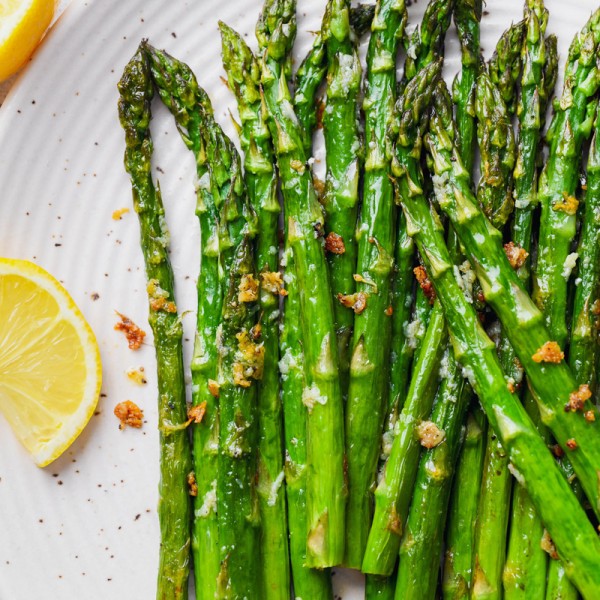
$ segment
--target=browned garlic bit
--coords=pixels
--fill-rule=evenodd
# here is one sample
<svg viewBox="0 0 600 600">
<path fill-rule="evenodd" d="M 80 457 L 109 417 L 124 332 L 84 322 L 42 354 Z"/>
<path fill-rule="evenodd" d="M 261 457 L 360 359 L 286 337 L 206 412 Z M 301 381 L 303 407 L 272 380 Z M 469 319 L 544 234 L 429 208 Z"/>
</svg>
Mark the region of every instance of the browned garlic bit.
<svg viewBox="0 0 600 600">
<path fill-rule="evenodd" d="M 363 292 L 359 292 L 347 295 L 339 294 L 337 296 L 338 299 L 343 306 L 350 308 L 354 310 L 355 314 L 361 314 L 365 309 L 367 305 L 367 294 Z"/>
<path fill-rule="evenodd" d="M 538 363 L 544 362 L 545 363 L 560 363 L 564 358 L 564 354 L 557 342 L 552 341 L 548 341 L 531 356 L 533 360 Z"/>
<path fill-rule="evenodd" d="M 146 333 L 140 328 L 130 319 L 116 310 L 116 314 L 122 319 L 114 326 L 115 330 L 124 332 L 130 349 L 135 350 L 139 349 L 143 342 Z"/>
<path fill-rule="evenodd" d="M 119 428 L 123 429 L 127 426 L 135 428 L 141 428 L 143 423 L 143 412 L 134 402 L 127 400 L 116 405 L 114 411 L 115 416 L 120 420 Z"/>
<path fill-rule="evenodd" d="M 344 254 L 346 250 L 343 238 L 338 234 L 332 231 L 327 236 L 325 239 L 325 248 L 328 252 L 339 255 Z"/>
<path fill-rule="evenodd" d="M 523 266 L 529 254 L 525 249 L 517 245 L 511 241 L 504 245 L 505 252 L 510 264 L 513 269 L 518 269 Z"/>
</svg>

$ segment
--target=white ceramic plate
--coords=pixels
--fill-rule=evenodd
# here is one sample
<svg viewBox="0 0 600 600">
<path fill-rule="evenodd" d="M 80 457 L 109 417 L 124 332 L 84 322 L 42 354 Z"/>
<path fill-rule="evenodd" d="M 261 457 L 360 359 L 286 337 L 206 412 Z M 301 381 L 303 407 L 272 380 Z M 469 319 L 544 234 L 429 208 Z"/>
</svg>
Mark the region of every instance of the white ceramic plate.
<svg viewBox="0 0 600 600">
<path fill-rule="evenodd" d="M 114 210 L 131 206 L 131 190 L 122 165 L 124 143 L 116 112 L 118 78 L 142 36 L 190 64 L 213 100 L 221 124 L 233 136 L 228 110 L 236 114 L 234 101 L 222 81 L 218 18 L 246 34 L 250 45 L 255 45 L 253 31 L 261 0 L 128 0 L 76 0 L 54 27 L 0 109 L 0 255 L 32 259 L 50 271 L 66 285 L 92 325 L 99 340 L 104 366 L 104 387 L 97 414 L 67 454 L 44 470 L 37 468 L 15 440 L 6 422 L 0 418 L 0 600 L 65 600 L 146 599 L 154 597 L 159 540 L 156 512 L 158 469 L 154 361 L 151 335 L 139 352 L 129 351 L 121 334 L 113 329 L 119 310 L 147 329 L 144 268 L 138 244 L 138 224 L 132 211 L 117 222 L 111 218 Z M 170 229 L 179 308 L 185 311 L 186 358 L 189 359 L 193 331 L 198 242 L 193 193 L 194 165 L 167 114 L 156 105 L 154 125 L 156 175 L 160 176 Z M 562 59 L 574 32 L 582 26 L 596 3 L 592 0 L 546 0 L 551 13 L 549 31 L 558 33 Z M 522 0 L 489 0 L 483 23 L 482 45 L 487 58 L 501 32 L 522 14 Z M 297 56 L 303 56 L 320 21 L 324 0 L 300 0 Z M 131 398 L 145 410 L 145 428 L 120 432 L 112 412 L 116 403 Z M 357 574 L 340 573 L 335 578 L 338 594 L 347 600 L 361 597 L 362 580 Z M 458 65 L 458 45 L 452 31 L 447 46 L 447 75 L 451 78 Z M 127 379 L 126 368 L 144 366 L 149 383 L 143 388 Z M 427 0 L 417 0 L 409 10 L 412 23 L 419 21 Z"/>
</svg>

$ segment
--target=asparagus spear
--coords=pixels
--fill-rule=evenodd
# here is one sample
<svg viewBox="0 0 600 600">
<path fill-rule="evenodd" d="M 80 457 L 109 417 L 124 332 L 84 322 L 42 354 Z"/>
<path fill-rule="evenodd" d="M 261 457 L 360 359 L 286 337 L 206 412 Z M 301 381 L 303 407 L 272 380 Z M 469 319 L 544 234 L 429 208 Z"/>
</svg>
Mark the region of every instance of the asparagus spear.
<svg viewBox="0 0 600 600">
<path fill-rule="evenodd" d="M 396 598 L 415 597 L 423 600 L 435 598 L 439 567 L 439 559 L 442 548 L 444 530 L 442 526 L 446 519 L 452 479 L 461 442 L 463 424 L 470 398 L 470 392 L 463 383 L 458 390 L 454 389 L 456 384 L 451 363 L 455 360 L 451 349 L 447 347 L 444 358 L 445 375 L 441 385 L 431 418 L 422 429 L 426 432 L 421 442 L 427 449 L 422 453 L 414 488 L 412 502 L 400 551 Z"/>
<path fill-rule="evenodd" d="M 327 103 L 323 118 L 324 135 L 326 152 L 326 179 L 324 203 L 326 216 L 325 223 L 331 289 L 335 299 L 354 294 L 355 284 L 353 277 L 357 258 L 356 225 L 358 206 L 359 176 L 361 169 L 361 140 L 359 128 L 358 101 L 362 71 L 357 49 L 352 37 L 349 16 L 349 0 L 330 0 L 326 8 L 322 31 L 326 43 L 328 67 L 327 78 Z M 334 307 L 337 335 L 342 392 L 347 394 L 350 363 L 349 348 L 354 322 L 354 312 L 340 302 L 335 302 Z"/>
<path fill-rule="evenodd" d="M 299 291 L 294 267 L 292 250 L 286 232 L 286 249 L 284 254 L 286 287 L 289 295 L 285 298 L 285 309 L 280 340 L 281 359 L 280 364 L 282 402 L 284 410 L 285 445 L 286 449 L 285 468 L 289 531 L 290 535 L 290 552 L 294 591 L 297 598 L 313 598 L 317 600 L 330 600 L 333 594 L 329 569 L 316 570 L 305 566 L 307 551 L 306 541 L 309 529 L 306 507 L 306 489 L 308 473 L 307 460 L 307 441 L 306 436 L 307 414 L 306 407 L 302 402 L 302 394 L 304 387 L 304 361 L 303 357 Z"/>
<path fill-rule="evenodd" d="M 485 451 L 486 429 L 486 416 L 478 406 L 473 406 L 467 416 L 465 437 L 455 473 L 446 526 L 446 547 L 444 558 L 442 585 L 443 597 L 447 599 L 469 598 L 472 585 L 473 572 L 474 538 L 473 518 L 477 513 L 479 498 L 479 491 Z"/>
<path fill-rule="evenodd" d="M 365 592 L 365 600 L 393 600 L 395 595 L 395 589 L 396 579 L 394 575 L 387 577 L 372 575 L 366 575 Z"/>
<path fill-rule="evenodd" d="M 473 148 L 475 137 L 474 97 L 480 61 L 480 22 L 482 15 L 483 0 L 456 0 L 454 12 L 454 19 L 461 47 L 462 72 L 454 81 L 454 98 L 456 105 L 456 119 L 458 131 L 458 137 L 457 141 L 466 169 L 471 173 L 473 166 Z"/>
<path fill-rule="evenodd" d="M 224 300 L 222 321 L 216 340 L 219 351 L 219 394 L 220 398 L 219 473 L 217 489 L 217 506 L 221 568 L 218 579 L 217 598 L 252 598 L 260 596 L 260 569 L 254 565 L 259 552 L 258 533 L 259 518 L 254 483 L 257 468 L 255 451 L 258 440 L 256 405 L 256 385 L 254 381 L 262 376 L 264 347 L 258 340 L 261 331 L 255 326 L 254 294 L 244 295 L 246 281 L 256 281 L 251 240 L 253 233 L 248 232 L 238 246 L 230 272 L 228 289 Z"/>
<path fill-rule="evenodd" d="M 295 75 L 294 109 L 297 117 L 304 131 L 303 143 L 306 154 L 310 154 L 312 146 L 312 137 L 317 121 L 317 92 L 325 76 L 328 66 L 326 43 L 323 32 L 319 31 L 316 35 L 310 50 L 302 61 Z M 375 6 L 371 4 L 359 4 L 349 10 L 349 24 L 356 37 L 361 37 L 369 29 L 374 16 Z"/>
<path fill-rule="evenodd" d="M 475 107 L 478 123 L 478 137 L 481 156 L 481 178 L 477 190 L 477 198 L 485 214 L 496 227 L 501 229 L 507 221 L 512 211 L 514 204 L 512 193 L 512 172 L 514 167 L 516 150 L 511 120 L 500 91 L 486 72 L 482 71 L 477 80 Z"/>
<path fill-rule="evenodd" d="M 404 0 L 379 0 L 376 8 L 367 55 L 367 69 L 363 107 L 365 118 L 365 139 L 366 151 L 362 209 L 358 227 L 358 256 L 356 272 L 361 278 L 357 285 L 357 293 L 366 297 L 366 309 L 356 315 L 351 350 L 350 380 L 345 420 L 348 496 L 346 526 L 346 550 L 344 564 L 349 567 L 359 568 L 362 561 L 372 514 L 372 486 L 375 480 L 385 405 L 386 382 L 385 378 L 391 332 L 390 305 L 390 283 L 393 261 L 396 213 L 388 162 L 385 156 L 386 129 L 393 110 L 395 90 L 395 58 L 407 17 Z"/>
<path fill-rule="evenodd" d="M 259 65 L 251 50 L 238 34 L 221 22 L 220 27 L 222 38 L 223 60 L 229 84 L 237 99 L 241 121 L 241 142 L 245 157 L 245 180 L 251 205 L 256 209 L 258 220 L 258 232 L 256 238 L 256 259 L 262 284 L 259 302 L 260 310 L 261 338 L 264 350 L 264 365 L 262 378 L 258 385 L 258 418 L 259 428 L 257 489 L 261 524 L 261 598 L 289 598 L 290 581 L 287 519 L 283 481 L 283 425 L 279 383 L 278 357 L 279 353 L 279 297 L 281 285 L 278 269 L 278 224 L 280 209 L 277 193 L 277 179 L 274 167 L 274 155 L 271 138 L 262 110 L 259 83 Z"/>
<path fill-rule="evenodd" d="M 534 280 L 533 299 L 542 312 L 553 339 L 563 347 L 568 339 L 566 316 L 568 274 L 563 274 L 568 267 L 567 259 L 575 233 L 577 201 L 574 195 L 577 189 L 583 142 L 589 138 L 597 105 L 596 92 L 600 83 L 596 61 L 596 55 L 600 38 L 600 9 L 591 16 L 587 24 L 572 42 L 565 71 L 565 84 L 562 96 L 554 105 L 554 113 L 548 134 L 550 148 L 548 160 L 540 178 L 539 195 L 541 206 L 538 258 Z"/>
<path fill-rule="evenodd" d="M 375 511 L 361 570 L 366 573 L 380 575 L 391 575 L 397 559 L 402 535 L 407 517 L 419 460 L 420 446 L 415 431 L 420 422 L 426 419 L 430 413 L 438 385 L 437 375 L 439 371 L 446 335 L 446 324 L 440 307 L 437 302 L 432 311 L 430 322 L 423 343 L 423 349 L 413 369 L 413 373 L 405 404 L 396 425 L 394 439 L 389 457 L 385 465 L 381 479 L 375 490 Z M 441 344 L 431 342 L 441 340 Z"/>
<path fill-rule="evenodd" d="M 303 146 L 306 154 L 310 156 L 312 149 L 312 139 L 317 121 L 318 105 L 317 92 L 325 76 L 327 68 L 325 41 L 320 30 L 316 35 L 310 50 L 302 61 L 295 75 L 293 104 L 296 115 L 303 132 Z"/>
<path fill-rule="evenodd" d="M 593 387 L 595 375 L 595 358 L 598 352 L 598 336 L 593 334 L 592 309 L 600 291 L 600 268 L 597 263 L 600 252 L 598 246 L 599 237 L 598 228 L 599 219 L 598 202 L 598 151 L 597 146 L 598 124 L 596 124 L 588 161 L 588 182 L 581 235 L 578 247 L 579 263 L 578 284 L 576 283 L 569 353 L 569 363 L 579 384 Z M 566 600 L 578 598 L 577 591 L 567 577 L 563 565 L 558 560 L 550 560 L 546 598 Z M 580 488 L 575 481 L 576 491 L 580 497 Z"/>
<path fill-rule="evenodd" d="M 583 594 L 593 597 L 600 592 L 600 571 L 589 562 L 600 562 L 600 541 L 552 456 L 521 405 L 509 390 L 496 354 L 495 346 L 485 333 L 474 309 L 464 296 L 454 273 L 449 253 L 445 246 L 439 221 L 422 197 L 415 196 L 405 199 L 403 206 L 411 232 L 434 283 L 436 292 L 445 312 L 456 357 L 481 401 L 489 421 L 509 455 L 513 470 L 526 486 L 566 566 L 569 575 Z M 442 130 L 447 132 L 450 100 L 444 87 L 439 86 L 439 94 L 435 97 L 430 127 L 436 140 Z M 573 539 L 580 535 L 587 541 Z M 552 505 L 560 496 L 560 504 Z M 433 143 L 431 135 L 429 145 Z"/>
<path fill-rule="evenodd" d="M 520 74 L 523 22 L 516 26 L 512 26 L 501 38 L 489 66 L 490 76 L 484 69 L 479 76 L 477 86 L 475 108 L 478 120 L 478 135 L 481 158 L 482 177 L 477 192 L 479 202 L 494 226 L 501 230 L 507 221 L 513 208 L 513 172 L 516 156 L 516 149 L 510 113 L 505 103 L 505 99 L 516 105 L 516 80 Z M 471 598 L 500 598 L 502 593 L 502 570 L 504 566 L 506 550 L 505 540 L 507 531 L 512 480 L 510 475 L 507 455 L 493 430 L 488 429 L 481 488 L 475 532 L 475 552 L 474 571 Z M 520 381 L 522 373 L 515 363 L 514 353 L 503 331 L 497 342 L 500 361 L 506 376 L 512 381 Z"/>
<path fill-rule="evenodd" d="M 157 600 L 186 599 L 189 570 L 191 504 L 188 483 L 188 477 L 192 469 L 190 448 L 186 427 L 187 420 L 182 352 L 182 329 L 174 299 L 173 276 L 167 252 L 168 236 L 164 222 L 164 211 L 159 189 L 154 186 L 151 174 L 151 159 L 153 146 L 149 128 L 151 116 L 150 105 L 153 94 L 150 70 L 143 42 L 125 68 L 119 83 L 119 116 L 126 138 L 125 167 L 131 178 L 135 210 L 139 217 L 142 248 L 148 282 L 149 322 L 153 331 L 157 363 L 159 414 L 160 477 L 158 511 L 161 537 L 157 591 Z"/>
<path fill-rule="evenodd" d="M 487 220 L 479 208 L 469 185 L 469 174 L 465 170 L 452 139 L 452 117 L 450 104 L 444 107 L 440 100 L 438 113 L 442 111 L 426 139 L 435 169 L 436 197 L 441 208 L 448 216 L 473 264 L 486 300 L 496 312 L 516 353 L 524 367 L 539 407 L 543 422 L 549 427 L 569 457 L 594 510 L 600 513 L 600 499 L 597 481 L 597 470 L 600 463 L 600 444 L 597 429 L 599 423 L 587 422 L 578 411 L 565 412 L 564 406 L 582 393 L 568 367 L 561 358 L 561 353 L 551 342 L 552 338 L 543 323 L 542 315 L 530 299 L 509 262 L 501 243 L 501 235 Z"/>
<path fill-rule="evenodd" d="M 150 62 L 152 77 L 163 102 L 174 115 L 183 140 L 196 156 L 198 184 L 197 188 L 198 198 L 196 211 L 200 221 L 202 240 L 202 257 L 198 283 L 198 305 L 197 328 L 191 367 L 193 383 L 192 402 L 194 406 L 204 407 L 205 414 L 193 430 L 194 460 L 198 489 L 195 504 L 195 516 L 192 539 L 197 596 L 210 598 L 215 596 L 221 567 L 219 547 L 219 519 L 217 515 L 219 470 L 218 353 L 215 343 L 218 327 L 221 321 L 223 302 L 226 284 L 223 278 L 222 259 L 231 260 L 233 244 L 227 224 L 228 218 L 221 219 L 220 210 L 231 203 L 231 199 L 227 200 L 227 189 L 239 189 L 241 174 L 239 164 L 235 164 L 236 186 L 231 186 L 229 175 L 232 158 L 232 146 L 215 123 L 210 102 L 205 92 L 198 85 L 194 75 L 188 66 L 165 53 L 146 44 L 145 49 Z M 225 214 L 235 220 L 231 232 L 238 241 L 240 229 L 237 209 Z M 210 306 L 204 300 L 208 296 L 214 299 Z M 220 161 L 208 160 L 216 156 L 220 157 Z"/>
<path fill-rule="evenodd" d="M 600 120 L 597 116 L 587 167 L 587 186 L 582 229 L 578 247 L 579 267 L 576 283 L 569 353 L 569 362 L 580 383 L 586 384 L 593 390 L 598 385 L 598 374 L 596 370 L 596 358 L 600 352 L 597 326 L 600 313 L 600 167 Z"/>
<path fill-rule="evenodd" d="M 446 537 L 446 555 L 442 589 L 445 597 L 450 597 L 465 598 L 469 593 L 471 586 L 474 545 L 474 529 L 468 526 L 465 530 L 463 525 L 475 523 L 480 487 L 485 437 L 485 421 L 476 400 L 472 399 L 472 406 L 468 419 L 471 430 L 460 456 L 453 486 Z M 477 74 L 480 66 L 480 23 L 482 15 L 482 0 L 456 0 L 454 19 L 461 47 L 461 72 L 454 80 L 454 94 L 458 135 L 457 143 L 468 171 L 472 174 L 474 161 L 474 145 L 476 130 L 474 106 Z M 459 245 L 454 231 L 449 228 L 448 235 L 449 248 L 457 264 L 460 259 Z"/>
<path fill-rule="evenodd" d="M 521 75 L 522 59 L 521 59 L 523 43 L 526 32 L 526 22 L 523 20 L 515 24 L 512 24 L 502 35 L 488 64 L 489 77 L 498 90 L 507 110 L 510 115 L 514 115 L 518 105 L 518 94 L 514 93 Z"/>
<path fill-rule="evenodd" d="M 438 305 L 433 309 L 427 333 L 422 346 L 431 350 L 422 353 L 414 370 L 410 388 L 401 414 L 395 426 L 394 439 L 390 456 L 384 468 L 383 475 L 375 491 L 375 512 L 361 569 L 366 573 L 390 575 L 397 557 L 403 526 L 407 516 L 409 502 L 418 462 L 418 443 L 413 433 L 418 421 L 425 418 L 430 411 L 438 380 L 426 381 L 422 378 L 437 371 L 445 337 L 445 324 Z M 421 133 L 426 121 L 421 118 L 426 111 L 436 79 L 440 77 L 442 61 L 437 61 L 419 72 L 415 79 L 407 86 L 394 111 L 394 119 L 391 126 L 393 132 L 400 130 L 404 144 L 391 166 L 398 186 L 398 197 L 411 193 L 422 193 L 417 182 L 402 174 L 406 169 L 405 163 L 418 161 Z"/>
<path fill-rule="evenodd" d="M 414 31 L 411 37 L 407 52 L 407 56 L 405 61 L 402 88 L 415 77 L 418 71 L 443 55 L 445 36 L 451 20 L 456 0 L 430 0 L 425 10 L 421 23 Z"/>
<path fill-rule="evenodd" d="M 410 375 L 410 365 L 413 355 L 419 344 L 416 335 L 407 335 L 408 329 L 411 325 L 409 321 L 411 315 L 414 259 L 414 244 L 406 232 L 406 225 L 403 215 L 398 216 L 398 224 L 394 250 L 395 266 L 392 284 L 392 330 L 389 396 L 384 432 L 386 438 L 392 437 L 396 421 L 405 399 Z M 438 56 L 443 55 L 443 48 L 446 31 L 450 23 L 454 0 L 431 0 L 426 8 L 421 25 L 414 31 L 405 63 L 403 80 L 400 88 L 404 89 L 420 70 L 429 64 Z M 428 319 L 427 315 L 430 304 L 429 299 L 423 299 L 422 292 L 417 291 L 420 305 L 426 307 L 425 311 L 417 310 L 418 326 L 424 332 Z M 389 441 L 384 440 L 384 447 L 389 445 Z"/>
<path fill-rule="evenodd" d="M 295 116 L 281 61 L 291 47 L 295 33 L 295 3 L 287 0 L 267 0 L 257 27 L 257 36 L 263 52 L 262 75 L 263 96 L 269 115 L 269 126 L 273 139 L 282 186 L 289 241 L 293 254 L 300 298 L 305 371 L 305 387 L 301 397 L 307 409 L 307 509 L 308 515 L 307 566 L 322 568 L 338 564 L 343 560 L 345 507 L 344 496 L 343 408 L 338 373 L 338 359 L 332 296 L 328 284 L 327 265 L 322 244 L 323 214 L 315 193 L 310 173 L 306 166 L 307 157 L 302 144 L 302 130 Z"/>
<path fill-rule="evenodd" d="M 530 262 L 533 215 L 537 202 L 537 163 L 541 148 L 541 134 L 548 100 L 553 90 L 556 78 L 556 40 L 548 42 L 544 37 L 548 18 L 548 13 L 542 0 L 528 0 L 525 9 L 526 34 L 522 51 L 523 68 L 518 110 L 520 140 L 517 147 L 517 160 L 514 174 L 515 186 L 515 208 L 512 224 L 512 241 L 528 253 L 516 271 L 525 289 L 530 290 Z M 543 527 L 523 486 L 515 485 L 513 489 L 509 542 L 503 577 L 504 590 L 506 599 L 529 597 L 543 598 L 545 593 L 547 555 L 539 544 L 543 531 Z M 525 406 L 538 428 L 543 428 L 534 400 L 529 390 L 525 388 Z"/>
</svg>

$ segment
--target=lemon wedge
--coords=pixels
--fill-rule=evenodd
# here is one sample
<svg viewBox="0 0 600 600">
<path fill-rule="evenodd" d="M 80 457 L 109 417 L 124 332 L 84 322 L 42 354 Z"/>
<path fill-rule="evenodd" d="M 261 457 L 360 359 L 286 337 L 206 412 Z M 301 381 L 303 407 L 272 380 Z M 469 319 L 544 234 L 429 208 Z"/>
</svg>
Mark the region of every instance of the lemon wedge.
<svg viewBox="0 0 600 600">
<path fill-rule="evenodd" d="M 55 0 L 0 0 L 0 82 L 16 72 L 26 61 L 31 55 L 39 43 L 51 22 L 55 11 Z"/>
<path fill-rule="evenodd" d="M 32 262 L 14 259 L 0 258 L 0 409 L 19 440 L 31 455 L 38 466 L 45 466 L 60 456 L 73 442 L 85 427 L 94 412 L 100 392 L 102 375 L 100 355 L 95 336 L 78 307 L 65 289 L 53 276 Z"/>
</svg>

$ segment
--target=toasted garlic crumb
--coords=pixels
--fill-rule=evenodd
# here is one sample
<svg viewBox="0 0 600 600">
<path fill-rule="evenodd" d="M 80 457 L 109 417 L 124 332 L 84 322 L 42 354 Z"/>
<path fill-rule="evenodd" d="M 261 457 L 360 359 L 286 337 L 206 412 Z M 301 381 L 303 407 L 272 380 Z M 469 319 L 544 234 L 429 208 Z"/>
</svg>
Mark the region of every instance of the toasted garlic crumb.
<svg viewBox="0 0 600 600">
<path fill-rule="evenodd" d="M 130 319 L 117 311 L 114 312 L 120 317 L 121 321 L 117 323 L 114 327 L 115 330 L 122 331 L 125 333 L 129 348 L 133 350 L 136 350 L 140 348 L 143 342 L 146 333 L 140 328 Z"/>
<path fill-rule="evenodd" d="M 563 192 L 563 199 L 558 201 L 553 204 L 553 210 L 558 211 L 564 212 L 566 214 L 571 216 L 576 214 L 578 208 L 579 202 L 575 197 Z"/>
<path fill-rule="evenodd" d="M 156 279 L 149 279 L 147 286 L 147 290 L 149 297 L 150 308 L 156 312 L 162 310 L 169 313 L 176 313 L 177 309 L 176 304 L 172 301 L 168 301 L 169 293 L 160 286 L 160 282 Z"/>
<path fill-rule="evenodd" d="M 579 386 L 578 390 L 571 392 L 569 397 L 569 401 L 565 407 L 566 412 L 573 411 L 583 411 L 586 400 L 590 399 L 592 394 L 588 384 L 584 384 Z M 592 416 L 594 411 L 587 411 L 592 412 Z"/>
<path fill-rule="evenodd" d="M 190 472 L 187 477 L 187 481 L 189 488 L 189 495 L 193 497 L 197 497 L 198 493 L 198 486 L 196 481 L 195 474 L 194 472 Z"/>
<path fill-rule="evenodd" d="M 344 254 L 346 250 L 344 242 L 343 237 L 336 233 L 332 231 L 326 236 L 325 241 L 325 250 L 330 253 L 339 255 Z"/>
<path fill-rule="evenodd" d="M 187 413 L 190 424 L 192 422 L 197 424 L 201 423 L 206 413 L 206 408 L 207 404 L 205 400 L 199 404 L 195 406 L 190 407 Z"/>
<path fill-rule="evenodd" d="M 241 279 L 238 290 L 238 302 L 244 303 L 255 302 L 258 298 L 258 281 L 254 278 L 253 274 L 244 274 Z"/>
<path fill-rule="evenodd" d="M 429 278 L 425 269 L 423 266 L 416 266 L 413 270 L 418 283 L 426 297 L 432 305 L 434 303 L 436 296 L 434 288 L 430 279 Z"/>
<path fill-rule="evenodd" d="M 587 422 L 594 422 L 596 419 L 595 414 L 593 410 L 589 410 L 584 413 L 584 417 Z"/>
<path fill-rule="evenodd" d="M 268 272 L 266 271 L 261 273 L 261 284 L 263 289 L 270 293 L 274 295 L 287 296 L 288 292 L 284 288 L 284 283 L 280 272 Z"/>
<path fill-rule="evenodd" d="M 511 241 L 504 245 L 505 253 L 508 259 L 510 264 L 513 269 L 518 269 L 523 266 L 529 254 L 525 249 L 517 245 Z"/>
<path fill-rule="evenodd" d="M 262 378 L 264 362 L 264 343 L 257 344 L 252 339 L 248 331 L 243 330 L 235 335 L 238 342 L 238 349 L 236 353 L 236 361 L 233 365 L 233 376 L 234 384 L 245 388 L 250 387 L 251 383 L 250 379 L 258 380 Z"/>
<path fill-rule="evenodd" d="M 367 305 L 367 294 L 363 292 L 358 292 L 358 293 L 346 295 L 341 294 L 337 294 L 337 298 L 342 305 L 346 307 L 354 309 L 355 314 L 361 314 L 365 309 Z"/>
<path fill-rule="evenodd" d="M 416 429 L 419 440 L 422 446 L 429 449 L 436 447 L 445 439 L 445 432 L 441 429 L 432 421 L 422 421 L 417 427 Z"/>
<path fill-rule="evenodd" d="M 574 438 L 570 438 L 566 443 L 567 447 L 571 450 L 575 450 L 578 446 L 576 441 Z"/>
<path fill-rule="evenodd" d="M 208 389 L 212 396 L 216 398 L 218 398 L 220 394 L 220 385 L 215 380 L 209 379 L 208 382 Z"/>
<path fill-rule="evenodd" d="M 554 560 L 558 560 L 559 558 L 556 548 L 547 530 L 545 530 L 540 544 L 542 549 Z"/>
<path fill-rule="evenodd" d="M 561 350 L 557 342 L 552 341 L 548 341 L 531 356 L 535 363 L 560 363 L 564 358 L 564 354 Z"/>
<path fill-rule="evenodd" d="M 305 166 L 303 162 L 299 160 L 295 159 L 294 159 L 290 161 L 290 167 L 298 172 L 298 173 L 302 174 L 306 171 Z"/>
<path fill-rule="evenodd" d="M 135 428 L 141 428 L 143 423 L 143 412 L 134 402 L 127 400 L 116 405 L 114 409 L 114 414 L 120 421 L 119 429 L 123 430 L 127 426 Z"/>
</svg>

